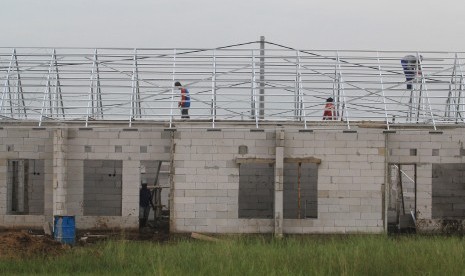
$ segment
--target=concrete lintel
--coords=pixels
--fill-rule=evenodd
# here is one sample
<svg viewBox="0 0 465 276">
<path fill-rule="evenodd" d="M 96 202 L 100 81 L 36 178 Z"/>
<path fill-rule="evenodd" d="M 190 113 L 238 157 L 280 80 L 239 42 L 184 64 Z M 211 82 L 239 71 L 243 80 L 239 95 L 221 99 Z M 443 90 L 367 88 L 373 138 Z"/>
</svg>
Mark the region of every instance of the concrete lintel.
<svg viewBox="0 0 465 276">
<path fill-rule="evenodd" d="M 123 128 L 123 131 L 138 131 L 138 128 Z"/>
<path fill-rule="evenodd" d="M 273 158 L 259 158 L 251 157 L 249 158 L 236 158 L 236 163 L 241 164 L 255 163 L 259 163 L 266 164 L 266 163 L 270 164 L 275 163 L 275 159 Z M 313 157 L 294 158 L 290 158 L 286 157 L 285 159 L 284 157 L 284 163 L 312 163 L 319 164 L 321 163 L 321 159 Z"/>
<path fill-rule="evenodd" d="M 284 163 L 312 163 L 319 164 L 321 163 L 321 159 L 313 157 L 306 157 L 302 158 L 284 158 Z"/>
<path fill-rule="evenodd" d="M 269 163 L 267 164 L 275 163 L 275 159 L 273 158 L 236 158 L 236 163 L 242 164 L 255 163 Z"/>
</svg>

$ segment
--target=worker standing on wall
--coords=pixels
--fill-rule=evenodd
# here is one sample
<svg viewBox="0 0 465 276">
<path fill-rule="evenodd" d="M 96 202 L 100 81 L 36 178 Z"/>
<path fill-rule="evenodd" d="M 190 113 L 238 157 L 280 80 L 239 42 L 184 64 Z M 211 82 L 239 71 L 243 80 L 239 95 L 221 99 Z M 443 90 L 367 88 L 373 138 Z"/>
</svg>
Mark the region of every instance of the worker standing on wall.
<svg viewBox="0 0 465 276">
<path fill-rule="evenodd" d="M 145 227 L 147 223 L 149 217 L 150 211 L 150 207 L 154 207 L 154 205 L 152 201 L 152 195 L 151 191 L 147 188 L 147 182 L 143 181 L 141 186 L 142 186 L 140 190 L 140 197 L 139 204 L 140 208 L 139 215 L 139 224 L 140 228 Z"/>
<path fill-rule="evenodd" d="M 323 121 L 324 120 L 335 120 L 336 118 L 335 109 L 333 101 L 334 101 L 333 98 L 330 97 L 326 99 L 325 109 L 324 107 Z"/>
<path fill-rule="evenodd" d="M 407 88 L 408 90 L 412 90 L 413 86 L 412 85 L 413 80 L 415 79 L 416 75 L 421 76 L 422 74 L 421 69 L 421 65 L 422 57 L 420 54 L 419 58 L 413 55 L 407 55 L 401 59 L 401 64 L 406 78 Z"/>
<path fill-rule="evenodd" d="M 181 83 L 177 81 L 176 83 L 175 81 L 175 87 L 177 87 L 180 89 L 181 93 L 181 99 L 178 103 L 178 107 L 181 108 L 181 118 L 184 119 L 189 119 L 190 117 L 188 113 L 188 111 L 190 107 L 190 97 L 188 89 L 182 87 Z"/>
</svg>

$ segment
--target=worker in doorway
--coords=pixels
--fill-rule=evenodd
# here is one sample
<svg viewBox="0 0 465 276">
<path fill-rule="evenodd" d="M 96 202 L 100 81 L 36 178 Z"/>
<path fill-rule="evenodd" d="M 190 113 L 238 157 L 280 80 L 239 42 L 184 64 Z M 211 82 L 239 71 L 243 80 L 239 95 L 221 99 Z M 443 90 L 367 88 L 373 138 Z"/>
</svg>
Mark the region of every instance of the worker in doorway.
<svg viewBox="0 0 465 276">
<path fill-rule="evenodd" d="M 188 89 L 184 88 L 181 84 L 179 81 L 175 82 L 175 87 L 179 87 L 178 88 L 181 92 L 181 99 L 178 103 L 178 107 L 181 108 L 181 118 L 184 119 L 189 119 L 190 117 L 188 113 L 188 111 L 190 107 L 190 97 Z"/>
<path fill-rule="evenodd" d="M 140 193 L 140 197 L 139 204 L 140 208 L 139 217 L 139 224 L 141 228 L 146 226 L 149 217 L 150 211 L 150 207 L 154 207 L 154 205 L 152 201 L 152 195 L 151 191 L 147 188 L 147 182 L 143 181 L 141 186 Z"/>
<path fill-rule="evenodd" d="M 412 90 L 413 86 L 412 87 L 412 83 L 416 76 L 421 76 L 421 62 L 423 58 L 420 54 L 419 58 L 416 57 L 418 56 L 411 55 L 407 55 L 401 59 L 401 64 L 406 78 L 407 88 L 408 90 Z"/>
<path fill-rule="evenodd" d="M 326 99 L 325 109 L 324 107 L 323 121 L 324 120 L 335 120 L 336 118 L 334 103 L 332 102 L 334 102 L 333 98 L 330 97 Z"/>
</svg>

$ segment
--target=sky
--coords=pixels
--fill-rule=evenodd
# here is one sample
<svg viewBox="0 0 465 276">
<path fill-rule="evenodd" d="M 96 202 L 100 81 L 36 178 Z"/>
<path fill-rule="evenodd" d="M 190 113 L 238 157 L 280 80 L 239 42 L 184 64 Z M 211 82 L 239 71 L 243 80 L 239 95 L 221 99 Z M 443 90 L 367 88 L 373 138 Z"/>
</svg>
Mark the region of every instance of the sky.
<svg viewBox="0 0 465 276">
<path fill-rule="evenodd" d="M 118 47 L 141 48 L 212 48 L 259 40 L 262 35 L 268 41 L 300 49 L 376 50 L 429 51 L 465 51 L 465 1 L 460 0 L 260 0 L 56 0 L 0 0 L 0 47 Z"/>
</svg>

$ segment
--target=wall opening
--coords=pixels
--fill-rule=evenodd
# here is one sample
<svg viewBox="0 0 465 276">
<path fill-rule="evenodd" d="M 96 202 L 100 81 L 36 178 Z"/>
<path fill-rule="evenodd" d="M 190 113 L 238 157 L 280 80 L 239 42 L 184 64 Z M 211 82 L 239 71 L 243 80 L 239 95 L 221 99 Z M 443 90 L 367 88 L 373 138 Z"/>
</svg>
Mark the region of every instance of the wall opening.
<svg viewBox="0 0 465 276">
<path fill-rule="evenodd" d="M 387 205 L 388 213 L 388 232 L 414 232 L 415 230 L 416 210 L 417 212 L 416 201 L 416 164 L 389 164 L 388 169 L 388 190 L 387 197 L 388 207 Z"/>
<path fill-rule="evenodd" d="M 317 218 L 317 189 L 318 169 L 318 165 L 314 163 L 284 163 L 284 219 L 294 219 Z"/>
<path fill-rule="evenodd" d="M 150 207 L 147 218 L 145 218 L 141 209 L 139 216 L 141 227 L 146 226 L 156 227 L 158 228 L 169 227 L 169 221 L 170 175 L 171 174 L 169 161 L 158 160 L 154 161 L 140 161 L 140 178 L 142 183 L 147 183 L 147 187 L 150 191 L 152 201 L 154 205 L 154 208 Z"/>
<path fill-rule="evenodd" d="M 274 214 L 274 198 L 275 172 L 274 163 L 244 163 L 240 164 L 239 175 L 239 218 L 273 218 Z M 283 218 L 288 219 L 296 219 L 317 218 L 318 209 L 317 204 L 317 191 L 318 165 L 314 163 L 300 162 L 286 162 L 284 165 L 284 171 L 283 210 Z"/>
<path fill-rule="evenodd" d="M 16 215 L 44 215 L 44 184 L 45 180 L 44 165 L 44 160 L 28 159 L 23 159 L 19 160 L 8 160 L 7 185 L 7 214 Z"/>
<path fill-rule="evenodd" d="M 459 163 L 451 164 L 433 164 L 432 171 L 432 219 L 465 219 L 465 164 Z"/>
<path fill-rule="evenodd" d="M 118 160 L 84 160 L 84 185 L 83 208 L 83 214 L 86 216 L 121 216 L 122 212 L 122 161 Z"/>
<path fill-rule="evenodd" d="M 239 173 L 239 218 L 273 218 L 274 208 L 274 164 L 270 163 L 246 163 L 240 164 Z"/>
</svg>

